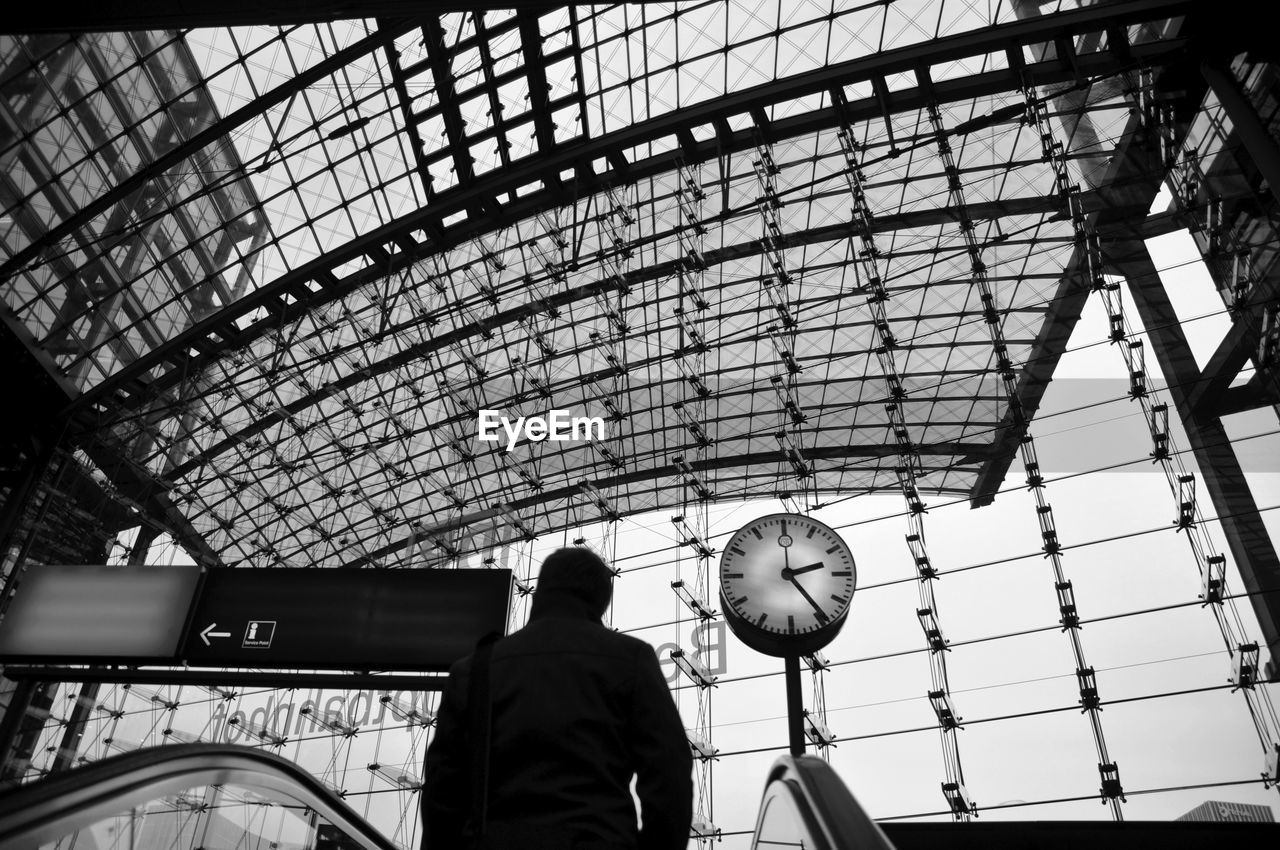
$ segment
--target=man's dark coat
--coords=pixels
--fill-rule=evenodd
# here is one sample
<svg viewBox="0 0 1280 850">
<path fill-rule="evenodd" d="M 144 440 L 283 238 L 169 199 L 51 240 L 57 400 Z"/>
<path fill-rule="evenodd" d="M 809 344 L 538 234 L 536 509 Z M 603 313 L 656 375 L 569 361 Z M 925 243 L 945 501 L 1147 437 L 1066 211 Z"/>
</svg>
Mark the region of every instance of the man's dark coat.
<svg viewBox="0 0 1280 850">
<path fill-rule="evenodd" d="M 547 593 L 534 607 L 528 626 L 495 643 L 492 659 L 492 731 L 486 846 L 594 850 L 684 850 L 689 838 L 692 790 L 690 746 L 653 650 L 647 643 L 605 627 L 587 604 L 572 596 Z M 471 707 L 467 705 L 471 657 L 454 664 L 439 707 L 437 729 L 427 753 L 423 794 L 423 850 L 461 850 L 468 846 L 462 832 L 470 809 Z M 635 774 L 643 828 L 639 830 L 629 783 Z"/>
</svg>

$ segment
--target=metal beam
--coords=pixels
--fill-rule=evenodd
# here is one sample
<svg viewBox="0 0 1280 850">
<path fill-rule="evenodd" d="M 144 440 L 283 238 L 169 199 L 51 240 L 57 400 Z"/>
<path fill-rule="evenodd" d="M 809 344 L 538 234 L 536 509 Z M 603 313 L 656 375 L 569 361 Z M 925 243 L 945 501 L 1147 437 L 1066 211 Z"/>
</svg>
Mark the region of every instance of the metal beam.
<svg viewBox="0 0 1280 850">
<path fill-rule="evenodd" d="M 1231 327 L 1206 365 L 1201 380 L 1191 395 L 1190 402 L 1195 409 L 1211 413 L 1256 349 L 1263 308 L 1280 296 L 1280 270 L 1270 269 L 1247 294 L 1247 301 L 1234 313 Z M 1218 99 L 1246 153 L 1263 178 L 1275 204 L 1280 207 L 1280 147 L 1233 76 L 1209 61 L 1200 66 L 1205 79 Z"/>
<path fill-rule="evenodd" d="M 119 493 L 137 505 L 146 521 L 164 530 L 200 564 L 212 567 L 225 566 L 217 554 L 181 512 L 151 474 L 141 469 L 136 461 L 131 460 L 122 448 L 113 446 L 99 438 L 82 448 L 96 466 L 107 476 Z"/>
<path fill-rule="evenodd" d="M 868 445 L 836 446 L 804 449 L 804 456 L 807 461 L 832 461 L 896 459 L 900 450 L 895 443 Z M 695 472 L 706 472 L 729 468 L 758 469 L 791 464 L 785 452 L 777 451 L 692 460 L 688 463 Z M 957 442 L 916 446 L 922 456 L 956 457 L 956 461 L 944 468 L 976 464 L 991 456 L 993 449 L 990 444 Z M 625 487 L 662 478 L 679 478 L 679 471 L 669 462 L 591 481 L 591 485 L 603 491 L 616 487 Z M 575 484 L 566 487 L 540 492 L 506 504 L 507 509 L 517 513 L 580 495 L 584 492 L 580 485 Z M 462 515 L 449 522 L 425 528 L 419 536 L 442 534 L 501 516 L 497 508 L 485 508 Z M 358 567 L 394 554 L 409 545 L 409 538 L 403 538 L 369 553 L 343 566 Z M 924 474 L 940 470 L 945 467 L 926 468 Z M 839 467 L 829 470 L 814 470 L 818 472 L 838 471 Z M 680 449 L 671 449 L 671 454 L 678 454 Z"/>
<path fill-rule="evenodd" d="M 1017 394 L 1028 422 L 1033 419 L 1058 363 L 1080 318 L 1089 293 L 1089 289 L 1079 283 L 1079 252 L 1077 248 L 1064 268 L 1060 281 L 1018 381 Z M 999 449 L 980 471 L 970 496 L 971 508 L 983 507 L 993 502 L 1002 485 L 1025 430 L 1014 422 L 1011 410 L 1007 412 L 998 425 L 995 444 Z"/>
<path fill-rule="evenodd" d="M 4 668 L 4 677 L 18 682 L 103 683 L 167 685 L 198 685 L 233 688 L 238 687 L 289 688 L 306 687 L 346 689 L 356 687 L 385 690 L 440 691 L 448 680 L 446 675 L 381 674 L 364 672 L 275 672 L 147 668 L 141 669 L 119 666 L 74 667 L 9 665 Z"/>
<path fill-rule="evenodd" d="M 1180 210 L 1173 209 L 1149 215 L 1143 223 L 1142 232 L 1142 239 L 1150 239 L 1188 229 L 1191 224 L 1190 216 Z"/>
<path fill-rule="evenodd" d="M 574 200 L 557 176 L 564 170 L 577 170 L 576 196 L 675 170 L 677 158 L 701 162 L 753 147 L 756 140 L 749 129 L 699 142 L 695 157 L 682 149 L 628 165 L 623 172 L 595 175 L 591 163 L 675 134 L 680 128 L 712 123 L 777 103 L 829 91 L 834 86 L 914 71 L 918 66 L 1010 50 L 1096 29 L 1106 24 L 1136 23 L 1181 14 L 1193 6 L 1193 0 L 1134 0 L 982 29 L 831 66 L 714 99 L 596 138 L 566 143 L 438 195 L 434 203 L 357 238 L 263 286 L 125 366 L 86 393 L 86 403 L 122 391 L 126 394 L 145 392 L 141 377 L 168 362 L 176 374 L 189 374 L 205 366 L 227 348 L 241 348 L 267 332 L 384 274 L 398 272 L 413 262 L 545 208 Z M 933 83 L 932 98 L 917 88 L 893 92 L 895 110 L 922 109 L 931 99 L 943 104 L 1018 90 L 1025 81 L 1020 71 L 1005 68 Z M 1078 56 L 1074 68 L 1053 58 L 1021 68 L 1040 83 L 1073 82 L 1079 74 L 1103 76 L 1124 72 L 1131 64 L 1111 51 Z M 442 237 L 336 280 L 331 271 L 366 255 L 371 246 L 387 244 L 418 228 Z M 832 108 L 773 122 L 770 133 L 778 140 L 838 127 L 841 119 Z M 1179 58 L 1185 41 L 1177 39 L 1129 46 L 1128 53 L 1153 65 Z M 845 113 L 850 120 L 867 120 L 881 115 L 875 97 L 849 103 Z M 545 187 L 499 209 L 492 199 L 541 180 Z M 473 218 L 443 231 L 444 218 L 480 207 L 486 208 L 485 218 Z M 241 331 L 229 331 L 238 319 L 262 308 L 269 314 Z M 203 346 L 211 350 L 192 356 L 189 349 Z M 282 298 L 287 292 L 297 299 L 290 305 Z M 319 291 L 312 292 L 311 282 L 320 282 Z M 215 333 L 224 339 L 212 344 Z"/>
<path fill-rule="evenodd" d="M 1101 203 L 1095 202 L 1088 218 L 1089 223 L 1102 239 L 1131 238 L 1147 229 L 1146 215 L 1163 181 L 1163 169 L 1154 169 L 1136 133 L 1136 119 L 1131 118 L 1120 147 L 1094 191 Z M 1063 272 L 1061 281 L 1019 381 L 1018 393 L 1029 419 L 1033 417 L 1080 318 L 1090 293 L 1089 285 L 1079 280 L 1080 257 L 1078 247 Z M 976 508 L 992 503 L 1005 477 L 1022 435 L 1011 421 L 1005 421 L 1001 441 L 1004 449 L 982 470 L 971 497 L 971 506 Z"/>
<path fill-rule="evenodd" d="M 1166 169 L 1145 149 L 1137 116 L 1130 116 L 1115 154 L 1107 159 L 1100 150 L 1086 160 L 1085 181 L 1104 198 L 1100 209 L 1089 212 L 1088 223 L 1102 239 L 1145 238 L 1147 231 L 1170 226 L 1163 218 L 1153 225 L 1147 213 L 1163 182 Z M 1029 420 L 1034 414 L 1087 302 L 1090 287 L 1077 279 L 1081 254 L 1077 248 L 1064 271 L 1062 281 L 1029 360 L 1030 365 L 1019 378 L 1018 394 Z M 1087 98 L 1075 90 L 1065 91 L 1050 85 L 1068 140 L 1067 148 L 1081 144 L 1087 151 L 1096 147 L 1096 134 L 1086 111 Z M 992 502 L 1003 481 L 1022 435 L 1008 416 L 1003 433 L 1003 450 L 982 471 L 971 496 L 971 506 L 976 508 Z M 1131 46 L 1116 41 L 1120 21 L 1108 25 L 1109 46 L 1121 59 L 1134 60 Z M 1044 20 L 1037 3 L 1024 1 L 1015 4 L 1015 12 L 1026 21 Z M 1178 104 L 1200 103 L 1201 90 L 1179 92 Z M 1056 52 L 1058 47 L 1043 43 L 1033 48 L 1034 55 L 1041 59 Z M 1160 77 L 1166 89 L 1178 89 L 1178 83 L 1169 84 L 1166 79 L 1172 69 L 1166 68 Z M 1084 56 L 1074 55 L 1070 65 L 1079 68 Z M 1029 78 L 1044 88 L 1046 81 L 1033 74 Z M 1100 8 L 1114 8 L 1109 4 L 1101 3 Z M 1182 30 L 1192 29 L 1184 23 Z"/>
<path fill-rule="evenodd" d="M 433 195 L 432 178 L 425 160 L 425 145 L 415 120 L 410 95 L 408 91 L 405 72 L 400 62 L 400 55 L 392 40 L 382 45 L 388 60 L 389 71 L 399 104 L 405 131 L 423 187 L 424 196 L 429 204 Z M 379 19 L 378 24 L 379 30 L 394 29 L 393 24 L 384 19 Z"/>
<path fill-rule="evenodd" d="M 0 34 L 129 31 L 235 26 L 286 26 L 364 18 L 469 12 L 484 8 L 501 9 L 548 8 L 550 0 L 505 0 L 487 3 L 468 0 L 201 0 L 197 2 L 175 2 L 171 0 L 97 0 L 93 3 L 23 4 L 11 5 L 0 19 Z M 628 0 L 633 4 L 664 2 L 669 0 Z"/>
<path fill-rule="evenodd" d="M 12 256 L 0 266 L 0 281 L 8 281 L 51 246 L 71 235 L 166 171 L 190 158 L 207 146 L 224 140 L 242 126 L 299 92 L 368 53 L 390 43 L 410 28 L 409 22 L 401 21 L 364 38 L 335 53 L 276 88 L 257 97 L 168 151 L 84 206 Z"/>
<path fill-rule="evenodd" d="M 1275 381 L 1266 379 L 1263 373 L 1257 371 L 1246 385 L 1227 389 L 1211 412 L 1220 417 L 1262 408 L 1262 407 L 1280 405 L 1280 389 L 1275 385 Z"/>
<path fill-rule="evenodd" d="M 1256 351 L 1263 307 L 1280 296 L 1280 272 L 1265 275 L 1250 291 L 1246 302 L 1233 316 L 1232 324 L 1207 362 L 1198 382 L 1190 392 L 1188 403 L 1195 409 L 1210 414 L 1215 411 L 1229 388 Z"/>
<path fill-rule="evenodd" d="M 196 558 L 212 565 L 220 565 L 217 556 L 186 519 L 157 487 L 154 480 L 140 474 L 125 460 L 123 451 L 98 440 L 94 446 L 85 447 L 90 459 L 109 477 L 121 496 L 138 506 L 146 520 L 168 532 Z M 25 351 L 26 368 L 19 369 L 30 391 L 20 394 L 29 405 L 28 418 L 30 426 L 44 432 L 40 436 L 51 441 L 37 449 L 52 452 L 65 424 L 53 411 L 57 408 L 65 410 L 75 389 L 61 375 L 55 364 L 42 352 L 28 330 L 13 317 L 7 307 L 0 307 L 0 341 L 7 346 L 20 344 Z M 24 365 L 22 360 L 10 358 L 11 365 Z"/>
<path fill-rule="evenodd" d="M 1229 118 L 1234 132 L 1243 144 L 1251 160 L 1261 174 L 1274 201 L 1280 203 L 1280 150 L 1272 133 L 1262 120 L 1235 78 L 1229 70 L 1225 70 L 1215 61 L 1207 61 L 1201 65 L 1201 72 Z"/>
<path fill-rule="evenodd" d="M 542 46 L 542 41 L 536 13 L 525 10 L 517 13 L 520 36 L 528 79 L 528 87 L 537 143 L 540 151 L 550 151 L 555 145 L 555 137 L 548 96 L 548 84 Z M 583 82 L 579 80 L 577 85 L 582 86 Z"/>
<path fill-rule="evenodd" d="M 271 428 L 295 417 L 307 408 L 339 392 L 340 388 L 336 384 L 321 391 L 298 400 L 282 409 L 261 414 L 247 427 L 214 444 L 199 454 L 190 456 L 184 463 L 175 465 L 163 474 L 164 483 L 176 482 L 185 476 L 208 465 L 216 458 Z M 429 430 L 455 423 L 467 427 L 474 426 L 474 420 L 461 416 L 447 416 L 432 422 Z M 487 401 L 489 405 L 501 408 L 517 400 L 490 396 Z M 660 389 L 660 383 L 648 384 L 632 383 L 632 391 Z M 848 431 L 848 424 L 820 429 L 826 430 Z M 961 422 L 931 422 L 930 425 L 965 425 Z M 883 424 L 856 426 L 873 430 L 883 429 Z M 750 390 L 737 393 L 725 393 L 722 398 L 734 395 L 750 395 Z M 932 402 L 957 400 L 939 397 L 928 399 Z M 959 345 L 975 347 L 984 344 L 979 341 Z M 744 417 L 720 417 L 717 421 L 731 420 Z M 656 428 L 645 435 L 655 435 L 663 429 Z M 983 459 L 990 459 L 994 452 L 982 454 Z M 750 434 L 738 436 L 732 439 L 749 439 Z M 965 375 L 969 377 L 981 374 L 976 370 Z M 343 387 L 350 387 L 354 381 L 344 381 Z M 858 378 L 850 380 L 861 381 L 872 379 Z M 997 432 L 1002 426 L 996 426 L 991 429 Z M 440 373 L 430 373 L 436 377 L 441 377 Z M 996 401 L 991 396 L 984 400 Z M 975 401 L 973 397 L 963 401 Z M 955 376 L 954 370 L 948 374 Z"/>
<path fill-rule="evenodd" d="M 1280 660 L 1280 559 L 1260 514 L 1250 488 L 1221 420 L 1216 415 L 1195 408 L 1191 403 L 1191 391 L 1201 377 L 1184 332 L 1145 244 L 1138 239 L 1110 245 L 1107 250 L 1107 261 L 1125 277 L 1196 458 L 1201 476 L 1208 490 L 1263 633 L 1271 658 Z"/>
<path fill-rule="evenodd" d="M 474 168 L 465 134 L 465 121 L 460 111 L 449 57 L 450 51 L 446 45 L 444 29 L 438 18 L 430 18 L 423 23 L 422 28 L 429 63 L 448 143 L 452 155 L 458 186 L 469 187 L 475 180 Z"/>
<path fill-rule="evenodd" d="M 177 478 L 246 440 L 344 390 L 406 365 L 423 360 L 464 340 L 544 312 L 549 307 L 562 307 L 595 297 L 596 292 L 611 291 L 602 281 L 560 290 L 539 301 L 514 305 L 478 323 L 469 323 L 450 330 L 431 334 L 428 338 L 331 382 L 314 392 L 294 400 L 280 410 L 258 415 L 250 426 L 223 440 L 171 470 L 172 478 Z M 1021 198 L 971 204 L 966 209 L 972 219 L 983 220 L 1008 215 L 1049 215 L 1059 211 L 1060 199 L 1055 196 L 1044 198 Z M 872 232 L 880 232 L 954 224 L 959 212 L 949 208 L 933 208 L 900 215 L 883 215 L 874 220 Z M 788 245 L 795 246 L 843 240 L 853 235 L 849 223 L 824 226 L 788 235 Z M 761 239 L 706 252 L 705 259 L 710 268 L 735 259 L 764 254 L 765 246 Z M 627 273 L 626 286 L 635 289 L 647 281 L 673 276 L 677 273 L 681 261 L 674 260 L 645 266 Z M 153 382 L 150 387 L 157 392 L 168 390 L 176 373 L 170 372 Z M 1051 364 L 1037 368 L 1045 374 L 1040 379 L 1046 383 L 1058 358 L 1053 355 Z M 1095 193 L 1084 193 L 1085 205 L 1102 203 Z M 1048 308 L 1051 314 L 1061 301 L 1055 298 Z M 123 405 L 129 407 L 144 400 L 138 397 Z M 1130 212 L 1140 215 L 1144 210 L 1134 207 Z M 1050 358 L 1048 353 L 1034 356 Z"/>
</svg>

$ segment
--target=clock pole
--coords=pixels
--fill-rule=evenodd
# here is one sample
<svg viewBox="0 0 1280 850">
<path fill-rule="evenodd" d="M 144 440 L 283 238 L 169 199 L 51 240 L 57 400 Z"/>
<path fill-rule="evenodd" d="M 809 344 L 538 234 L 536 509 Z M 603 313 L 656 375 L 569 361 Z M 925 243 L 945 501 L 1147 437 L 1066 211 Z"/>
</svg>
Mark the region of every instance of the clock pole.
<svg viewBox="0 0 1280 850">
<path fill-rule="evenodd" d="M 727 625 L 747 646 L 766 655 L 784 658 L 789 751 L 796 756 L 804 755 L 806 746 L 805 715 L 801 690 L 800 659 L 828 646 L 844 625 L 857 580 L 853 554 L 837 532 L 820 521 L 802 514 L 770 514 L 751 521 L 734 533 L 720 558 L 720 599 Z"/>
<path fill-rule="evenodd" d="M 791 754 L 797 756 L 804 754 L 803 707 L 801 691 L 800 661 L 798 655 L 789 654 L 784 657 L 785 665 L 785 680 L 790 749 Z"/>
</svg>

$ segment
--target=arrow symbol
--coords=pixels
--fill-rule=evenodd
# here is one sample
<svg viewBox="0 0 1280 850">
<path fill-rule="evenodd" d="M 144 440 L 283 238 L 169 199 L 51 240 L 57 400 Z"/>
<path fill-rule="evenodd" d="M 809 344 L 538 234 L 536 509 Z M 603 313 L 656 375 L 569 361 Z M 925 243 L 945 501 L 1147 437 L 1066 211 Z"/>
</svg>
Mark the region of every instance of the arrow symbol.
<svg viewBox="0 0 1280 850">
<path fill-rule="evenodd" d="M 206 646 L 211 645 L 210 638 L 227 638 L 231 637 L 230 632 L 216 632 L 212 631 L 216 626 L 216 621 L 207 627 L 199 634 Z"/>
</svg>

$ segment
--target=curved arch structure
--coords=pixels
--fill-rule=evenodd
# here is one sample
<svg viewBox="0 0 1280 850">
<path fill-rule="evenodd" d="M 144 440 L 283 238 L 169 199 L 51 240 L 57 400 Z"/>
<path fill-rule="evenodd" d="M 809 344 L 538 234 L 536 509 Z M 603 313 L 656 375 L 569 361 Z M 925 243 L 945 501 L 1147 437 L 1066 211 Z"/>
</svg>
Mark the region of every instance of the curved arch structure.
<svg viewBox="0 0 1280 850">
<path fill-rule="evenodd" d="M 1000 373 L 1015 367 L 1023 411 L 1032 415 L 1086 296 L 1071 217 L 1087 216 L 1100 232 L 1145 218 L 1164 171 L 1128 153 L 1145 145 L 1132 101 L 1139 69 L 1178 75 L 1187 42 L 1178 25 L 1189 0 L 1125 0 L 1049 15 L 978 20 L 937 1 L 927 21 L 887 2 L 836 14 L 803 5 L 730 19 L 724 6 L 522 10 L 226 30 L 5 38 L 3 130 L 6 305 L 65 390 L 74 438 L 128 496 L 208 563 L 337 566 L 416 564 L 698 498 L 801 497 L 897 490 L 904 445 L 920 456 L 920 489 L 990 500 L 1017 445 Z M 514 420 L 558 411 L 599 420 L 601 439 L 513 443 L 478 439 L 481 411 Z M 1071 210 L 1031 116 L 1046 109 L 1083 205 Z M 987 304 L 973 279 L 976 250 L 995 295 Z M 1009 365 L 993 357 L 991 324 L 1001 327 Z"/>
</svg>

